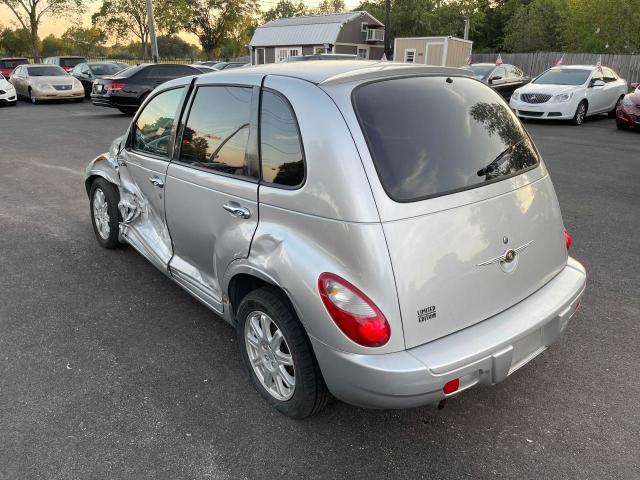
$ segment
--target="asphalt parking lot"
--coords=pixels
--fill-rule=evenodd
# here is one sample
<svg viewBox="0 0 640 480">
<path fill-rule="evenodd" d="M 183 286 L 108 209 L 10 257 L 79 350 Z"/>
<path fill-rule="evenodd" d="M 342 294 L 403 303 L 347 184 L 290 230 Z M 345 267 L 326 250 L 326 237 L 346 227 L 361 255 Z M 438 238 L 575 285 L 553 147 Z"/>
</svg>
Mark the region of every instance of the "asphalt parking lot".
<svg viewBox="0 0 640 480">
<path fill-rule="evenodd" d="M 589 119 L 581 128 L 565 124 L 526 123 L 551 172 L 567 226 L 574 238 L 572 254 L 585 264 L 590 278 L 582 307 L 558 343 L 497 387 L 473 389 L 448 402 L 444 410 L 428 407 L 404 411 L 362 410 L 335 401 L 318 416 L 306 421 L 293 421 L 272 410 L 251 387 L 242 369 L 232 328 L 212 314 L 130 248 L 106 251 L 94 239 L 83 178 L 84 166 L 124 131 L 131 117 L 87 103 L 32 105 L 22 102 L 15 108 L 0 108 L 0 479 L 291 478 L 401 478 L 640 479 L 640 132 L 619 132 L 610 118 Z"/>
</svg>

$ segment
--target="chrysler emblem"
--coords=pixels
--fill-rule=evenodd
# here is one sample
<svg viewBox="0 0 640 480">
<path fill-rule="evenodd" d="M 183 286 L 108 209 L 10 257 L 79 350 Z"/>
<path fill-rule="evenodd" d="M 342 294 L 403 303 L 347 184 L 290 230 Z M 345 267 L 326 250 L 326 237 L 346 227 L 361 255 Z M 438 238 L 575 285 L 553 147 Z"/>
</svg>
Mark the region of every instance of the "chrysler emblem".
<svg viewBox="0 0 640 480">
<path fill-rule="evenodd" d="M 510 264 L 517 259 L 517 254 L 523 251 L 533 243 L 533 240 L 532 240 L 514 249 L 508 249 L 502 254 L 496 257 L 477 264 L 477 266 L 484 266 L 494 264 Z"/>
</svg>

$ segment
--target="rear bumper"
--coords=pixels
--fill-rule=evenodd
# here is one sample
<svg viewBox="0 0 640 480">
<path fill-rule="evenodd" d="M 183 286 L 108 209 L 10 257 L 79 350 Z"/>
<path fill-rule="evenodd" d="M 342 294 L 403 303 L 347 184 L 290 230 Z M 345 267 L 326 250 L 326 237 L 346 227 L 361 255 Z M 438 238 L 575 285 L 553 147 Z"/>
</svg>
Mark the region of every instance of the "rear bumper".
<svg viewBox="0 0 640 480">
<path fill-rule="evenodd" d="M 421 346 L 400 352 L 380 355 L 356 355 L 336 350 L 312 338 L 313 347 L 328 388 L 339 399 L 358 406 L 374 408 L 409 408 L 436 402 L 447 397 L 442 390 L 445 383 L 456 378 L 460 379 L 460 388 L 454 394 L 476 385 L 492 385 L 501 381 L 541 353 L 558 338 L 577 309 L 586 285 L 586 275 L 583 265 L 570 257 L 567 266 L 552 280 L 534 294 L 507 310 L 478 324 Z"/>
</svg>

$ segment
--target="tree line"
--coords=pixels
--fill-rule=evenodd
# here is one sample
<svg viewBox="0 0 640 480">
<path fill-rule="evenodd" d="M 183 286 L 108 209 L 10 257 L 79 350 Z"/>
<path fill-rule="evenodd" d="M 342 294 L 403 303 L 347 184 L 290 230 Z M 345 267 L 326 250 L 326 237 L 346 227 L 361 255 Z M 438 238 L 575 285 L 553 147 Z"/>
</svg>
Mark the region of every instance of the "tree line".
<svg viewBox="0 0 640 480">
<path fill-rule="evenodd" d="M 520 52 L 553 51 L 640 54 L 640 16 L 637 11 L 639 0 L 392 0 L 390 13 L 391 23 L 390 37 L 445 35 L 463 36 L 464 17 L 470 19 L 470 36 L 476 52 Z M 9 54 L 38 57 L 57 54 L 71 54 L 149 57 L 149 33 L 145 0 L 104 0 L 93 15 L 91 27 L 78 26 L 80 16 L 89 0 L 0 0 L 13 13 L 16 28 L 0 29 L 0 51 Z M 225 58 L 247 54 L 246 47 L 257 25 L 277 18 L 345 11 L 344 0 L 325 0 L 312 9 L 299 0 L 281 0 L 269 10 L 260 12 L 258 0 L 154 0 L 155 19 L 160 36 L 158 40 L 161 57 L 202 56 L 208 58 Z M 41 40 L 38 31 L 43 18 L 67 16 L 73 25 L 60 38 L 50 35 Z M 354 10 L 366 10 L 381 21 L 384 15 L 384 0 L 363 0 Z M 178 37 L 181 32 L 191 33 L 198 39 L 200 46 L 191 45 Z"/>
</svg>

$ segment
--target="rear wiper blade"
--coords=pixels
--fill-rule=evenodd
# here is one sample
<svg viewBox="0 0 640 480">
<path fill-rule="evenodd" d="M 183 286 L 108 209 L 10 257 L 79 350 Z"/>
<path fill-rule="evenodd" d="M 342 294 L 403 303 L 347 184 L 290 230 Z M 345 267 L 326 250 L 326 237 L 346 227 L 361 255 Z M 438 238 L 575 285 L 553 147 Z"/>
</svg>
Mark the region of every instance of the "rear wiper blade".
<svg viewBox="0 0 640 480">
<path fill-rule="evenodd" d="M 508 147 L 503 151 L 490 163 L 477 171 L 477 176 L 483 176 L 491 173 L 497 169 L 503 162 L 519 145 L 525 141 L 525 138 L 522 139 Z"/>
</svg>

